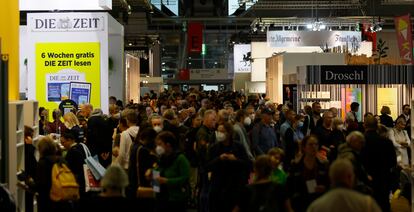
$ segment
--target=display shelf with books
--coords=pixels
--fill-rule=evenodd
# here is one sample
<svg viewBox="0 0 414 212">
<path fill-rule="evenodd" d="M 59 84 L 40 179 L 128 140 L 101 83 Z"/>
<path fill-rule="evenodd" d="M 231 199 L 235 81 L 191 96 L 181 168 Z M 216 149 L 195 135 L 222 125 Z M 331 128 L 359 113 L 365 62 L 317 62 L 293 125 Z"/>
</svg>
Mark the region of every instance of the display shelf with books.
<svg viewBox="0 0 414 212">
<path fill-rule="evenodd" d="M 15 198 L 17 206 L 20 210 L 25 211 L 24 203 L 25 199 L 25 194 L 22 188 L 17 186 L 18 182 L 17 175 L 25 169 L 24 156 L 25 158 L 24 143 L 24 102 L 20 101 L 14 101 L 8 103 L 9 121 L 9 143 L 8 149 L 9 153 L 8 168 L 8 181 L 9 189 L 11 193 Z"/>
</svg>

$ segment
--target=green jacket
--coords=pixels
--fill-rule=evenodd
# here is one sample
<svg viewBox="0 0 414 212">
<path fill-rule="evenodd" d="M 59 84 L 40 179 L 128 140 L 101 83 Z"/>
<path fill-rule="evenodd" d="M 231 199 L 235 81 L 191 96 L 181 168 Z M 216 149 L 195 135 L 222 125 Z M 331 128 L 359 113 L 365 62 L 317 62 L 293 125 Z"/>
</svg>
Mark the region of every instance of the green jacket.
<svg viewBox="0 0 414 212">
<path fill-rule="evenodd" d="M 179 154 L 173 163 L 168 167 L 158 167 L 162 177 L 164 177 L 168 179 L 166 184 L 161 187 L 161 193 L 156 197 L 161 199 L 163 195 L 168 195 L 167 201 L 186 201 L 189 195 L 189 187 L 188 187 L 190 172 L 190 165 L 187 159 L 183 154 Z"/>
</svg>

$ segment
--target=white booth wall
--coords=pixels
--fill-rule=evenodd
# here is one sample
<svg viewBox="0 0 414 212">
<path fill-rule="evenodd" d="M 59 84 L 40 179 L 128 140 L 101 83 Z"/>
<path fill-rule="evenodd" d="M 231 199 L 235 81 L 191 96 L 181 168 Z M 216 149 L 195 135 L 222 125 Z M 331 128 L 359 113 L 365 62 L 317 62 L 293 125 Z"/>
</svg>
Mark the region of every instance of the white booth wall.
<svg viewBox="0 0 414 212">
<path fill-rule="evenodd" d="M 253 82 L 262 81 L 262 82 L 266 81 L 266 58 L 272 57 L 273 53 L 289 52 L 287 53 L 303 53 L 318 52 L 322 52 L 322 49 L 319 47 L 301 47 L 279 48 L 274 48 L 268 46 L 267 42 L 251 42 L 251 53 L 253 61 L 252 65 L 251 80 Z"/>
<path fill-rule="evenodd" d="M 125 58 L 126 62 L 126 104 L 129 100 L 133 100 L 134 103 L 139 103 L 140 101 L 140 63 L 139 58 L 133 56 L 129 54 L 126 54 Z"/>
<path fill-rule="evenodd" d="M 118 22 L 113 18 L 109 16 L 108 18 L 109 32 L 108 41 L 109 49 L 108 53 L 113 62 L 112 70 L 108 70 L 109 78 L 109 83 L 108 81 L 109 89 L 109 96 L 114 96 L 119 99 L 125 102 L 126 98 L 125 90 L 125 75 L 124 44 L 124 29 L 123 25 Z"/>
<path fill-rule="evenodd" d="M 297 74 L 297 67 L 301 66 L 312 65 L 346 65 L 345 54 L 337 53 L 284 53 L 277 56 L 272 57 L 267 59 L 267 65 L 266 69 L 268 73 L 267 72 L 266 91 L 267 95 L 271 100 L 279 103 L 283 103 L 283 83 L 288 84 L 283 81 L 283 75 Z"/>
</svg>

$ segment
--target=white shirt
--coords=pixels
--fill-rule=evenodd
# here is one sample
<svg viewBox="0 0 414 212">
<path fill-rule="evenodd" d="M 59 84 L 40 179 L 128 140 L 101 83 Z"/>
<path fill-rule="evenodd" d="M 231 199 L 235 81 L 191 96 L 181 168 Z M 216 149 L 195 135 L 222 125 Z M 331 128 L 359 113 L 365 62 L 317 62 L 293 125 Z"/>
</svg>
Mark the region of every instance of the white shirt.
<svg viewBox="0 0 414 212">
<path fill-rule="evenodd" d="M 331 211 L 340 212 L 380 212 L 381 210 L 375 201 L 370 196 L 359 193 L 350 189 L 342 188 L 334 188 L 316 200 L 308 207 L 307 212 L 333 212 Z"/>
<path fill-rule="evenodd" d="M 137 134 L 138 134 L 139 128 L 138 126 L 131 126 L 133 127 L 129 127 L 128 129 L 121 133 L 120 140 L 119 154 L 116 160 L 118 160 L 116 162 L 122 167 L 125 169 L 128 169 L 129 161 L 129 155 L 131 146 L 133 142 L 131 138 L 131 136 L 135 138 L 136 138 Z"/>
</svg>

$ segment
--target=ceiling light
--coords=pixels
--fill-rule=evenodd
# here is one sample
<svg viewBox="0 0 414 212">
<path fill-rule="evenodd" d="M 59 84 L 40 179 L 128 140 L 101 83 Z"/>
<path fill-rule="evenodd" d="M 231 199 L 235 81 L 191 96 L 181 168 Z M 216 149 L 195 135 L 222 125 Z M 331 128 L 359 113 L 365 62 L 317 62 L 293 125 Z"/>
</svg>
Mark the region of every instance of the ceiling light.
<svg viewBox="0 0 414 212">
<path fill-rule="evenodd" d="M 307 24 L 306 27 L 308 29 L 312 29 L 313 27 L 313 25 L 311 24 Z"/>
<path fill-rule="evenodd" d="M 132 42 L 129 42 L 128 45 L 131 46 L 133 45 Z"/>
</svg>

